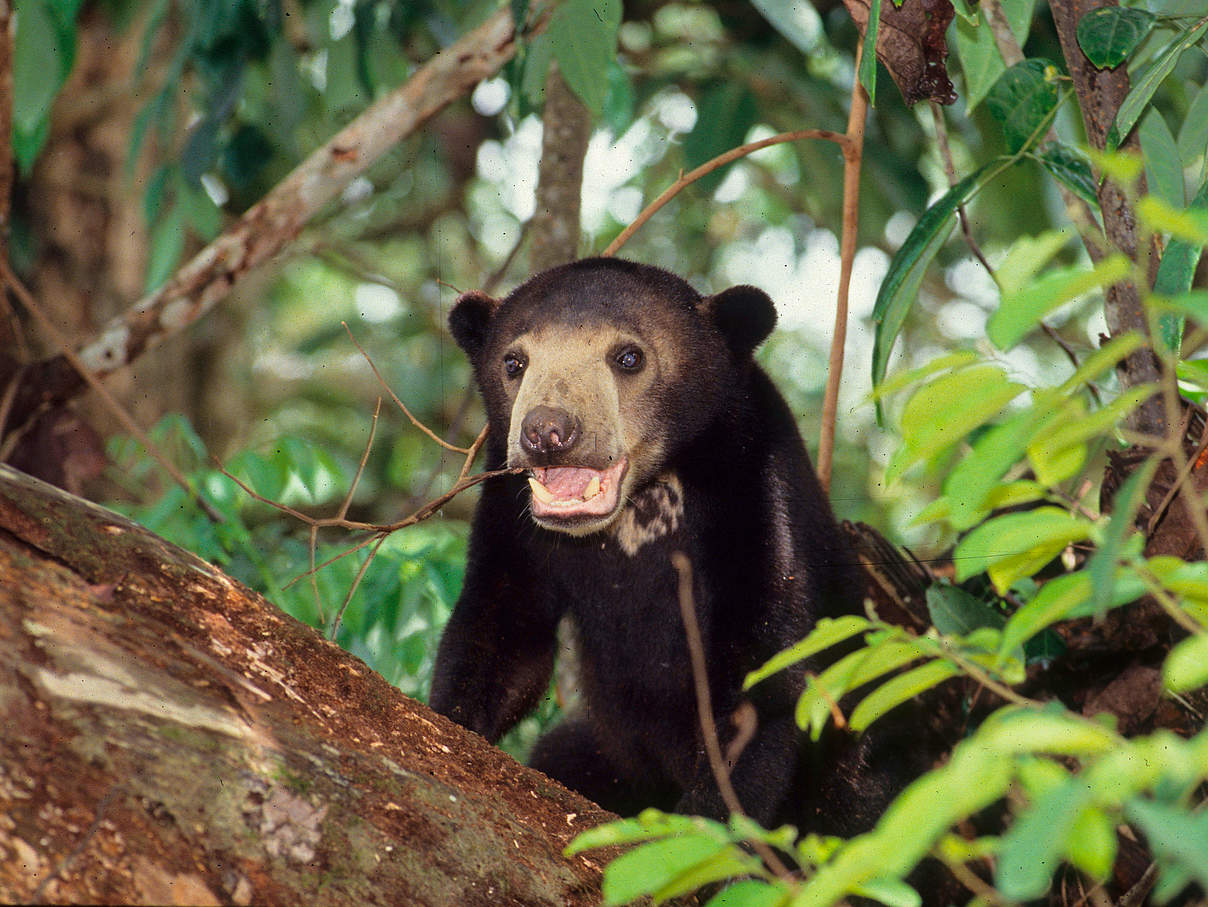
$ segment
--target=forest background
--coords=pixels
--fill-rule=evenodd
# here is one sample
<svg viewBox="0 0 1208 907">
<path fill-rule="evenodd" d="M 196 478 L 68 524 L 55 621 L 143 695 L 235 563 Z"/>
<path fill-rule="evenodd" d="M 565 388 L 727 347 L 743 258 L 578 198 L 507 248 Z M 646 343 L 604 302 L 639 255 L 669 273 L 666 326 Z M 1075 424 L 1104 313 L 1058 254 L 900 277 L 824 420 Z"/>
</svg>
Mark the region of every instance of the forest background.
<svg viewBox="0 0 1208 907">
<path fill-rule="evenodd" d="M 460 585 L 472 491 L 443 502 L 437 515 L 306 573 L 358 543 L 345 529 L 313 529 L 247 491 L 310 515 L 387 525 L 455 487 L 483 420 L 466 362 L 445 331 L 444 317 L 460 289 L 508 290 L 542 264 L 541 218 L 542 134 L 560 91 L 579 125 L 562 147 L 584 153 L 577 255 L 599 254 L 678 176 L 733 148 L 794 129 L 848 131 L 862 34 L 845 6 L 823 3 L 563 3 L 552 17 L 538 4 L 513 3 L 508 13 L 535 26 L 512 58 L 341 183 L 319 207 L 276 219 L 256 205 L 307 161 L 337 133 L 414 76 L 433 55 L 496 14 L 496 3 L 203 0 L 3 3 L 8 41 L 0 61 L 13 154 L 0 185 L 8 291 L 0 337 L 4 460 L 122 511 L 243 580 L 302 621 L 323 629 L 409 694 L 424 698 L 436 642 Z M 862 140 L 858 224 L 844 207 L 844 150 L 815 138 L 767 147 L 685 185 L 618 253 L 681 273 L 703 291 L 752 282 L 776 300 L 780 327 L 758 355 L 789 399 L 812 452 L 819 438 L 841 268 L 841 227 L 852 228 L 848 332 L 834 443 L 825 452 L 835 510 L 938 562 L 961 539 L 955 577 L 983 585 L 941 597 L 964 620 L 940 629 L 959 637 L 1033 605 L 1059 576 L 1083 579 L 1092 551 L 1108 549 L 1108 576 L 1057 616 L 1104 610 L 1158 588 L 1201 640 L 1200 588 L 1176 570 L 1200 565 L 1194 541 L 1174 566 L 1129 540 L 1144 491 L 1120 469 L 1112 481 L 1129 492 L 1121 521 L 1099 509 L 1107 453 L 1181 434 L 1175 393 L 1196 402 L 1206 389 L 1195 263 L 1208 231 L 1201 217 L 1208 124 L 1203 8 L 1193 0 L 1154 0 L 1081 46 L 1096 70 L 1134 77 L 1131 118 L 1098 135 L 1083 125 L 1088 100 L 1063 43 L 1061 12 L 1029 3 L 928 5 L 929 22 L 951 12 L 946 62 L 932 33 L 918 33 L 911 53 L 954 84 L 881 67 Z M 234 234 L 258 267 L 230 266 L 224 287 L 195 282 L 189 304 L 161 312 L 150 342 L 115 344 L 112 324 L 191 281 L 197 252 Z M 1185 256 L 1181 274 L 1140 317 L 1158 339 L 1147 376 L 1130 369 L 1140 341 L 1128 340 L 1110 289 L 1128 280 L 1149 290 L 1172 243 Z M 60 379 L 64 347 L 105 377 L 118 411 L 92 393 L 65 407 L 37 398 Z M 1048 664 L 1061 639 L 1040 637 L 1044 622 L 980 647 L 1000 654 L 1035 640 L 1020 669 Z M 1103 186 L 1115 184 L 1137 232 L 1121 264 Z M 506 744 L 517 755 L 557 708 L 554 695 Z M 1014 527 L 1028 543 L 1014 552 L 976 547 Z M 1023 504 L 1023 522 L 984 529 L 992 510 Z M 981 498 L 962 497 L 950 478 L 974 472 Z M 1105 874 L 1101 860 L 1063 853 L 1092 878 Z M 1161 385 L 1167 395 L 1156 414 L 1135 408 Z M 1101 248 L 1079 242 L 1104 217 Z M 1130 585 L 1123 566 L 1141 564 L 1146 583 Z M 1191 690 L 1204 681 L 1194 669 L 1174 685 Z M 154 443 L 134 439 L 122 408 Z M 550 58 L 561 64 L 565 85 L 549 79 Z M 1010 682 L 1009 657 L 992 666 Z"/>
</svg>

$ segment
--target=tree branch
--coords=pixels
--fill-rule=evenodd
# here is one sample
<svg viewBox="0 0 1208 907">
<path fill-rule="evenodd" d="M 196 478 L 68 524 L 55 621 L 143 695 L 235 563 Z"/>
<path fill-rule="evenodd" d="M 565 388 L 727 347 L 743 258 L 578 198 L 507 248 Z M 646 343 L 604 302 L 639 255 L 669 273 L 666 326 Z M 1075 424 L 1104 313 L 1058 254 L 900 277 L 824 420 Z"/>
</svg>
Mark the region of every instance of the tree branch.
<svg viewBox="0 0 1208 907">
<path fill-rule="evenodd" d="M 443 108 L 498 71 L 516 52 L 516 35 L 510 9 L 503 9 L 420 67 L 406 83 L 376 103 L 307 158 L 243 216 L 181 268 L 172 279 L 104 327 L 96 337 L 77 350 L 77 355 L 99 379 L 132 361 L 165 338 L 195 322 L 229 294 L 250 270 L 276 256 L 326 204 L 400 141 L 415 132 Z M 84 387 L 80 377 L 58 356 L 34 367 L 14 407 L 15 422 L 22 423 L 40 403 L 67 401 Z M 537 4 L 531 21 L 544 25 L 544 4 Z"/>
</svg>

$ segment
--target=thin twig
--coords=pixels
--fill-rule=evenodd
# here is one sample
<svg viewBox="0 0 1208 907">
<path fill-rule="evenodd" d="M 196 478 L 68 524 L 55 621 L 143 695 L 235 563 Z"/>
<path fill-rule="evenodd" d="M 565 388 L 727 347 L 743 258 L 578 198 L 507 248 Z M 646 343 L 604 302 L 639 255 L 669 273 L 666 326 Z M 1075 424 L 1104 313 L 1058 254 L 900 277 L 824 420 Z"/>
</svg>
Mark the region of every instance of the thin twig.
<svg viewBox="0 0 1208 907">
<path fill-rule="evenodd" d="M 671 553 L 671 561 L 678 574 L 679 603 L 682 620 L 687 638 L 703 740 L 711 769 L 724 803 L 731 813 L 746 815 L 730 780 L 729 771 L 722 754 L 712 707 L 704 653 L 692 590 L 692 567 L 689 558 L 681 551 Z M 768 844 L 761 841 L 751 841 L 752 846 L 772 871 L 781 878 L 791 878 L 791 873 Z"/>
<path fill-rule="evenodd" d="M 679 176 L 677 180 L 644 209 L 608 246 L 601 254 L 604 258 L 612 256 L 657 212 L 685 187 L 725 165 L 759 150 L 777 144 L 808 139 L 832 141 L 845 148 L 849 143 L 848 137 L 828 130 L 807 129 L 783 133 L 733 148 L 690 171 Z"/>
<path fill-rule="evenodd" d="M 869 99 L 863 86 L 857 77 L 853 83 L 846 139 L 841 145 L 844 157 L 844 184 L 839 283 L 826 386 L 824 392 L 820 429 L 817 473 L 824 492 L 830 492 L 839 391 L 843 367 L 848 318 L 850 287 L 858 236 L 859 194 L 865 126 Z M 858 44 L 854 66 L 858 71 L 861 51 Z"/>
<path fill-rule="evenodd" d="M 377 540 L 358 570 L 342 603 L 333 622 L 328 638 L 334 641 L 346 610 L 370 565 L 388 536 L 387 532 L 377 536 Z"/>
<path fill-rule="evenodd" d="M 362 477 L 375 437 L 381 406 L 381 397 L 377 397 L 375 408 L 372 418 L 370 433 L 355 474 L 347 494 L 338 513 L 338 517 L 342 519 L 346 517 L 359 482 Z"/>
<path fill-rule="evenodd" d="M 72 348 L 66 337 L 45 313 L 29 291 L 12 271 L 7 261 L 0 259 L 0 275 L 17 296 L 24 307 L 38 322 L 59 348 L 62 355 L 88 385 L 94 390 L 110 411 L 123 426 L 185 491 L 213 523 L 220 524 L 225 522 L 224 517 L 195 489 L 181 471 L 163 454 L 146 433 L 96 376 L 84 364 Z"/>
<path fill-rule="evenodd" d="M 414 415 L 389 386 L 367 352 L 356 339 L 347 323 L 341 322 L 353 344 L 363 356 L 381 385 L 400 409 L 413 425 L 442 447 L 448 450 L 467 455 L 468 449 L 450 443 L 441 438 Z"/>
<path fill-rule="evenodd" d="M 931 100 L 930 105 L 933 116 L 937 146 L 939 150 L 949 187 L 955 186 L 958 181 L 956 170 L 950 146 L 942 106 Z M 994 272 L 973 236 L 969 222 L 965 205 L 963 203 L 957 206 L 958 217 L 966 245 L 989 274 L 993 275 Z"/>
</svg>

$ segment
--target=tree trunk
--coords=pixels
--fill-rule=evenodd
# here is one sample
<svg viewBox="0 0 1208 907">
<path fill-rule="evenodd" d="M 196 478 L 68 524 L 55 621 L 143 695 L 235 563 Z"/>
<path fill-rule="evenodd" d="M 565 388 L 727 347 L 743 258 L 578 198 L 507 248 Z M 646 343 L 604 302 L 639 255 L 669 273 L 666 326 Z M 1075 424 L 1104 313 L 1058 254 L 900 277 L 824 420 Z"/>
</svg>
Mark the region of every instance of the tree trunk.
<svg viewBox="0 0 1208 907">
<path fill-rule="evenodd" d="M 0 700 L 5 731 L 0 740 L 0 902 L 38 902 L 298 904 L 583 904 L 599 902 L 599 856 L 563 858 L 561 850 L 579 832 L 610 816 L 403 695 L 362 663 L 203 561 L 118 516 L 0 465 Z"/>
</svg>

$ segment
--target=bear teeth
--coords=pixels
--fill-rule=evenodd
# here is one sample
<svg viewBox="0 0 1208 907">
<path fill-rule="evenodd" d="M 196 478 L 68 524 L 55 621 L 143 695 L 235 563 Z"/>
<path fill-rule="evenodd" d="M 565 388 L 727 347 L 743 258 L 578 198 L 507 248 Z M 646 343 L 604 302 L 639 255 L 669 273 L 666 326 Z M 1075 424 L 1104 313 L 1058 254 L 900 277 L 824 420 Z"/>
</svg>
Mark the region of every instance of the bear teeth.
<svg viewBox="0 0 1208 907">
<path fill-rule="evenodd" d="M 543 504 L 551 506 L 565 506 L 585 502 L 594 498 L 601 494 L 605 489 L 600 477 L 596 474 L 590 480 L 579 496 L 571 497 L 559 497 L 536 478 L 531 476 L 527 479 L 533 495 Z"/>
</svg>

